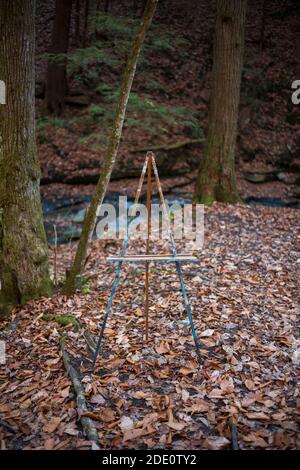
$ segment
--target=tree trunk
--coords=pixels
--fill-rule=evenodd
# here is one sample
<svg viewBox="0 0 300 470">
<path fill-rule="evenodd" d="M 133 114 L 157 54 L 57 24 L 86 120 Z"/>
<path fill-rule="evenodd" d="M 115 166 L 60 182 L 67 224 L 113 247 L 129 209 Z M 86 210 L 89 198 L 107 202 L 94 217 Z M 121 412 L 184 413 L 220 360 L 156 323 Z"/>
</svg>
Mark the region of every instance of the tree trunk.
<svg viewBox="0 0 300 470">
<path fill-rule="evenodd" d="M 244 42 L 244 29 L 246 9 L 246 0 L 217 0 L 217 15 L 215 35 L 212 80 L 212 88 L 209 113 L 208 134 L 203 160 L 200 165 L 195 192 L 195 201 L 203 203 L 211 203 L 216 200 L 223 202 L 234 203 L 240 200 L 237 189 L 235 171 L 235 151 L 242 66 Z"/>
<path fill-rule="evenodd" d="M 98 6 L 97 0 L 89 0 L 89 7 L 88 26 L 88 37 L 91 41 L 95 39 L 96 35 L 96 20 L 97 16 Z"/>
<path fill-rule="evenodd" d="M 142 0 L 141 3 L 140 17 L 143 17 L 147 2 L 147 0 Z"/>
<path fill-rule="evenodd" d="M 267 7 L 266 0 L 263 0 L 262 5 L 261 25 L 260 32 L 260 37 L 259 41 L 260 45 L 260 49 L 261 53 L 264 49 L 265 47 L 265 31 L 266 23 L 267 11 Z"/>
<path fill-rule="evenodd" d="M 109 10 L 109 0 L 105 0 L 104 10 L 107 14 Z"/>
<path fill-rule="evenodd" d="M 47 108 L 49 112 L 59 115 L 63 112 L 67 87 L 66 59 L 57 60 L 51 58 L 48 62 L 48 66 L 46 84 L 46 96 Z M 72 6 L 72 0 L 56 0 L 55 7 L 55 13 L 52 38 L 51 54 L 65 54 L 68 50 L 70 25 Z"/>
<path fill-rule="evenodd" d="M 34 98 L 35 78 L 35 0 L 0 0 L 0 65 L 1 75 L 7 87 L 6 105 L 0 105 L 0 278 L 1 282 L 0 299 L 0 313 L 7 313 L 13 306 L 50 293 L 50 281 L 48 269 L 47 243 L 43 223 L 39 189 L 40 173 L 35 140 L 35 102 Z"/>
<path fill-rule="evenodd" d="M 145 38 L 146 32 L 151 24 L 158 0 L 148 0 L 142 20 L 138 31 L 134 39 L 122 79 L 121 87 L 115 116 L 106 152 L 102 173 L 100 177 L 91 203 L 87 211 L 83 225 L 83 228 L 76 254 L 75 259 L 65 284 L 64 292 L 69 295 L 75 292 L 77 277 L 82 271 L 86 257 L 88 243 L 91 237 L 95 225 L 98 206 L 102 204 L 114 165 L 116 159 L 121 137 L 127 104 L 130 92 L 136 69 L 137 61 Z"/>
<path fill-rule="evenodd" d="M 86 0 L 85 5 L 84 26 L 82 46 L 86 47 L 87 43 L 92 41 L 95 37 L 96 33 L 96 19 L 98 6 L 97 4 L 97 0 Z"/>
<path fill-rule="evenodd" d="M 76 0 L 75 9 L 75 29 L 76 41 L 78 45 L 78 47 L 81 43 L 81 21 L 81 4 L 80 0 Z"/>
<path fill-rule="evenodd" d="M 83 35 L 82 42 L 82 46 L 83 48 L 86 47 L 87 42 L 88 30 L 88 25 L 89 7 L 89 0 L 85 0 L 85 4 L 84 21 Z"/>
</svg>

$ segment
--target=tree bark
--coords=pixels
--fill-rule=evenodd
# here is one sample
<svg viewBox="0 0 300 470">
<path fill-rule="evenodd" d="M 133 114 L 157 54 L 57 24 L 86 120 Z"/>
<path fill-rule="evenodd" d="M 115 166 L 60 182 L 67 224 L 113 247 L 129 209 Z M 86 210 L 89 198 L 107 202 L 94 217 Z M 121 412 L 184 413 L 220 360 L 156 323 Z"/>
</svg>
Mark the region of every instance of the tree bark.
<svg viewBox="0 0 300 470">
<path fill-rule="evenodd" d="M 109 0 L 105 0 L 104 10 L 107 14 L 109 10 Z"/>
<path fill-rule="evenodd" d="M 267 11 L 267 7 L 266 0 L 263 0 L 262 5 L 261 24 L 260 33 L 260 37 L 259 41 L 260 45 L 260 49 L 261 53 L 264 49 L 265 47 L 265 31 L 266 23 Z"/>
<path fill-rule="evenodd" d="M 75 7 L 75 27 L 76 41 L 78 45 L 78 47 L 81 43 L 81 4 L 80 0 L 76 0 Z"/>
<path fill-rule="evenodd" d="M 89 8 L 88 27 L 88 37 L 92 42 L 96 37 L 96 23 L 98 8 L 98 4 L 97 0 L 89 0 Z"/>
<path fill-rule="evenodd" d="M 65 59 L 56 60 L 51 58 L 48 62 L 48 66 L 46 84 L 46 96 L 47 108 L 49 112 L 58 115 L 62 114 L 65 103 L 65 95 L 67 91 L 67 84 L 66 61 Z M 52 38 L 51 54 L 65 54 L 68 50 L 72 4 L 73 0 L 56 0 L 55 7 L 55 13 Z"/>
<path fill-rule="evenodd" d="M 44 229 L 39 189 L 40 171 L 37 155 L 35 136 L 35 101 L 34 97 L 35 79 L 35 0 L 0 0 L 0 64 L 1 76 L 7 85 L 7 94 L 6 105 L 0 105 L 0 278 L 1 282 L 0 299 L 0 313 L 7 313 L 11 308 L 28 300 L 50 293 L 50 281 L 48 269 L 47 243 Z"/>
<path fill-rule="evenodd" d="M 85 4 L 84 21 L 83 35 L 82 42 L 82 46 L 83 48 L 86 47 L 87 42 L 88 30 L 88 26 L 89 8 L 89 0 L 85 0 Z"/>
<path fill-rule="evenodd" d="M 208 134 L 203 160 L 200 165 L 195 192 L 195 201 L 209 204 L 216 200 L 221 202 L 234 203 L 240 200 L 237 189 L 235 171 L 235 150 L 237 130 L 238 112 L 244 43 L 244 30 L 246 10 L 246 0 L 217 0 L 217 14 L 215 35 L 212 80 L 212 88 L 209 113 Z"/>
<path fill-rule="evenodd" d="M 138 59 L 145 37 L 147 31 L 151 24 L 158 0 L 148 0 L 139 29 L 134 39 L 122 79 L 120 93 L 115 116 L 106 152 L 102 173 L 100 176 L 92 201 L 86 213 L 82 232 L 74 261 L 64 287 L 64 293 L 68 295 L 74 293 L 76 286 L 76 280 L 83 268 L 87 252 L 88 243 L 92 235 L 94 228 L 98 206 L 102 204 L 103 200 L 110 178 L 117 155 L 123 127 L 127 104 L 135 73 Z"/>
</svg>

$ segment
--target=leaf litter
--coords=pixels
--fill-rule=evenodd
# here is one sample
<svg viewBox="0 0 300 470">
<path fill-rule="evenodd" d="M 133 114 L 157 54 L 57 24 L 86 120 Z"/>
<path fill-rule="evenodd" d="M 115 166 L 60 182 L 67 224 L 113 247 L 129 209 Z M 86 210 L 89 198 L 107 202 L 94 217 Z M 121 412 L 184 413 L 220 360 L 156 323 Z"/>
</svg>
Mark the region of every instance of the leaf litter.
<svg viewBox="0 0 300 470">
<path fill-rule="evenodd" d="M 124 265 L 121 282 L 106 329 L 102 352 L 93 375 L 90 374 L 92 355 L 85 338 L 84 331 L 96 338 L 102 321 L 115 269 L 106 260 L 107 255 L 116 253 L 116 243 L 96 241 L 91 244 L 85 275 L 89 277 L 88 293 L 79 292 L 70 299 L 60 295 L 35 301 L 15 310 L 12 317 L 2 323 L 1 339 L 6 343 L 7 361 L 0 371 L 0 440 L 2 449 L 88 449 L 93 445 L 84 435 L 80 424 L 73 387 L 64 369 L 59 342 L 61 334 L 65 335 L 66 347 L 82 381 L 88 406 L 87 415 L 94 421 L 98 434 L 100 448 L 171 449 L 231 449 L 233 444 L 232 423 L 236 426 L 239 449 L 299 449 L 299 283 L 299 213 L 296 209 L 215 205 L 205 209 L 205 246 L 198 254 L 199 265 L 184 265 L 183 270 L 196 328 L 201 342 L 201 360 L 198 364 L 189 326 L 181 321 L 185 316 L 175 270 L 172 266 L 150 266 L 151 299 L 149 344 L 144 341 L 144 271 L 143 266 Z M 70 259 L 69 246 L 60 246 L 58 250 L 58 277 L 62 280 Z M 58 315 L 71 315 L 79 321 L 79 330 L 71 324 L 64 325 L 43 319 L 43 314 Z M 144 249 L 142 243 L 135 243 L 135 250 Z"/>
</svg>

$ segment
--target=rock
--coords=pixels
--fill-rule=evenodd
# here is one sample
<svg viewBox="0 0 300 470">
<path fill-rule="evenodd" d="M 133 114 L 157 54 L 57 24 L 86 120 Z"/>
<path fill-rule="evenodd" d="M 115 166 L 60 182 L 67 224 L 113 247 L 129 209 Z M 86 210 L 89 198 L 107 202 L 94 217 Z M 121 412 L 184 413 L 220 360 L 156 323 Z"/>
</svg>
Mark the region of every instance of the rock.
<svg viewBox="0 0 300 470">
<path fill-rule="evenodd" d="M 277 176 L 278 180 L 283 182 L 287 184 L 296 184 L 297 178 L 298 177 L 293 174 L 289 173 L 280 172 L 276 174 L 278 175 Z"/>
<path fill-rule="evenodd" d="M 86 211 L 86 209 L 84 208 L 80 210 L 73 216 L 72 217 L 72 222 L 79 223 L 83 223 Z"/>
<path fill-rule="evenodd" d="M 70 226 L 63 230 L 61 236 L 62 243 L 66 243 L 70 241 L 70 239 L 74 240 L 75 239 L 79 239 L 81 234 L 81 228 L 73 226 Z"/>
<path fill-rule="evenodd" d="M 258 184 L 267 182 L 274 181 L 277 179 L 276 172 L 259 173 L 255 173 L 245 172 L 244 174 L 244 178 L 248 181 L 252 183 Z"/>
</svg>

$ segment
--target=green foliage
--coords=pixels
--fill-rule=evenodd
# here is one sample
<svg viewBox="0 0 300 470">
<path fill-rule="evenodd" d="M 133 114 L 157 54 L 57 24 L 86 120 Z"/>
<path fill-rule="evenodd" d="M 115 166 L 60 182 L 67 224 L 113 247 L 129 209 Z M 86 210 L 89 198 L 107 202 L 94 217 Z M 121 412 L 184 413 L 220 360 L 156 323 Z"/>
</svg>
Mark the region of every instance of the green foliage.
<svg viewBox="0 0 300 470">
<path fill-rule="evenodd" d="M 132 39 L 141 20 L 125 17 L 116 17 L 108 13 L 97 13 L 96 26 L 97 40 L 87 48 L 80 48 L 68 54 L 48 54 L 47 58 L 58 63 L 63 63 L 67 61 L 69 71 L 77 81 L 89 81 L 94 82 L 99 79 L 104 68 L 114 69 L 119 67 L 125 60 L 130 49 Z M 176 61 L 179 55 L 185 55 L 185 49 L 188 42 L 183 39 L 178 37 L 171 31 L 162 31 L 157 25 L 152 25 L 147 36 L 143 49 L 139 59 L 139 65 L 148 66 L 147 55 L 153 52 L 167 53 L 169 58 L 171 53 L 176 53 Z"/>
<path fill-rule="evenodd" d="M 72 79 L 94 89 L 99 98 L 88 107 L 87 111 L 76 117 L 70 117 L 68 121 L 68 127 L 79 126 L 82 134 L 80 143 L 103 145 L 103 134 L 114 118 L 115 106 L 119 93 L 118 82 L 113 80 L 120 76 L 120 66 L 123 65 L 130 49 L 131 41 L 141 20 L 128 17 L 116 17 L 107 13 L 98 13 L 96 21 L 96 39 L 89 47 L 77 49 L 68 54 L 48 55 L 51 60 L 60 61 L 67 60 L 68 69 Z M 144 66 L 142 74 L 145 73 L 145 79 L 143 85 L 144 93 L 130 93 L 126 116 L 125 127 L 143 127 L 152 137 L 160 133 L 180 129 L 196 138 L 202 135 L 195 112 L 190 109 L 159 102 L 153 99 L 151 95 L 164 94 L 165 90 L 163 83 L 153 78 L 152 70 L 147 69 L 147 57 L 154 53 L 167 54 L 169 59 L 173 56 L 176 61 L 179 55 L 183 55 L 188 42 L 178 37 L 172 30 L 163 30 L 153 23 L 147 35 L 139 61 Z M 49 122 L 57 127 L 65 127 L 66 123 L 61 119 L 56 118 L 50 122 L 42 118 L 37 125 L 42 130 Z M 101 77 L 113 76 L 112 83 L 105 83 Z M 101 134 L 94 128 L 100 123 L 102 128 Z"/>
<path fill-rule="evenodd" d="M 128 51 L 129 40 L 131 40 L 136 31 L 141 20 L 128 17 L 116 17 L 108 13 L 101 12 L 97 14 L 96 26 L 96 30 L 99 35 L 104 36 L 108 40 L 112 38 L 116 39 L 114 46 L 118 47 L 118 44 L 122 43 L 121 49 L 124 50 L 126 46 Z M 146 39 L 145 46 L 144 46 L 146 50 L 153 49 L 154 51 L 171 52 L 186 47 L 187 41 L 181 38 L 177 38 L 172 31 L 161 31 L 161 26 L 159 27 L 154 24 L 152 24 Z M 123 38 L 123 42 L 119 40 Z"/>
<path fill-rule="evenodd" d="M 93 104 L 91 105 L 90 105 L 88 109 L 89 113 L 94 117 L 92 118 L 96 118 L 100 116 L 104 116 L 106 112 L 106 108 L 103 107 L 98 105 Z"/>
<path fill-rule="evenodd" d="M 165 92 L 165 88 L 163 84 L 160 81 L 156 80 L 150 78 L 150 79 L 145 82 L 144 87 L 147 91 L 148 92 L 160 93 L 164 93 Z"/>
<path fill-rule="evenodd" d="M 41 117 L 37 120 L 37 128 L 38 130 L 42 130 L 46 128 L 49 123 L 49 121 L 47 117 L 43 116 Z"/>
<path fill-rule="evenodd" d="M 119 60 L 115 57 L 109 53 L 105 51 L 104 47 L 102 42 L 98 41 L 93 46 L 85 48 L 78 49 L 71 53 L 67 55 L 68 60 L 68 64 L 71 70 L 76 70 L 79 68 L 83 68 L 88 67 L 94 65 L 102 65 L 104 64 L 112 67 L 117 64 L 119 64 Z"/>
<path fill-rule="evenodd" d="M 197 138 L 203 136 L 202 131 L 199 127 L 198 120 L 195 112 L 191 109 L 179 106 L 174 106 L 167 104 L 158 103 L 152 99 L 150 95 L 145 94 L 143 95 L 131 92 L 128 102 L 127 109 L 127 114 L 125 124 L 128 127 L 134 127 L 139 126 L 145 128 L 151 135 L 155 135 L 158 131 L 163 132 L 167 130 L 163 127 L 166 125 L 183 128 L 190 133 L 191 136 Z M 109 87 L 102 85 L 99 89 L 102 93 L 104 103 L 106 103 L 106 108 L 102 106 L 93 104 L 89 108 L 89 114 L 98 122 L 105 120 L 106 125 L 113 120 L 115 105 L 119 93 L 119 89 L 114 91 Z"/>
<path fill-rule="evenodd" d="M 90 290 L 89 285 L 90 277 L 80 277 L 79 282 L 81 286 L 82 292 L 85 295 L 89 294 Z"/>
<path fill-rule="evenodd" d="M 95 91 L 99 94 L 105 96 L 106 96 L 113 93 L 113 89 L 111 85 L 104 83 L 102 83 L 97 86 Z"/>
<path fill-rule="evenodd" d="M 96 25 L 96 33 L 109 36 L 112 35 L 125 35 L 132 36 L 136 30 L 139 23 L 139 20 L 126 17 L 115 17 L 109 13 L 101 12 L 97 14 Z"/>
<path fill-rule="evenodd" d="M 54 117 L 50 118 L 47 116 L 41 116 L 37 121 L 37 129 L 39 130 L 43 130 L 49 125 L 51 125 L 58 128 L 64 128 L 68 127 L 68 122 L 66 119 L 58 117 Z"/>
</svg>

